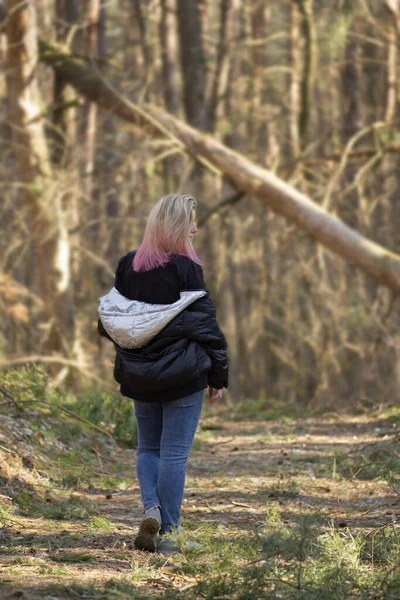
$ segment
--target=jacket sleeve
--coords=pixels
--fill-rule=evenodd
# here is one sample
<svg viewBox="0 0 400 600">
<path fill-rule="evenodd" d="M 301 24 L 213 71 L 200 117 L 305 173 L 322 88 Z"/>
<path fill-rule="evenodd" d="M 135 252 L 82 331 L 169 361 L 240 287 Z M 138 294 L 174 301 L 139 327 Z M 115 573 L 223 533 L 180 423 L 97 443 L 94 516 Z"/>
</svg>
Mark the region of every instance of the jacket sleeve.
<svg viewBox="0 0 400 600">
<path fill-rule="evenodd" d="M 207 295 L 195 301 L 184 311 L 183 326 L 185 337 L 197 341 L 205 350 L 210 357 L 212 362 L 211 370 L 208 373 L 208 385 L 216 389 L 228 388 L 228 363 L 227 344 L 226 339 L 218 324 L 216 316 L 216 308 L 208 292 Z M 184 289 L 189 290 L 206 289 L 202 267 L 190 260 L 186 274 L 184 285 Z"/>
</svg>

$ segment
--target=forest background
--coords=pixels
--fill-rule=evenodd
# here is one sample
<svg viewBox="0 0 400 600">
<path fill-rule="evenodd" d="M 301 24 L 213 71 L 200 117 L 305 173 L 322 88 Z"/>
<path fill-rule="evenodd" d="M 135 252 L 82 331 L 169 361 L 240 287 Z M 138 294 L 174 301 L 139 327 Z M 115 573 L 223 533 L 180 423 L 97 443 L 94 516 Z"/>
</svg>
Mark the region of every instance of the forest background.
<svg viewBox="0 0 400 600">
<path fill-rule="evenodd" d="M 398 600 L 400 596 L 400 407 L 400 322 L 399 85 L 400 0 L 0 0 L 0 540 L 0 598 L 124 600 L 158 598 L 173 600 L 343 600 Z M 131 400 L 122 397 L 113 378 L 114 346 L 97 335 L 97 300 L 111 288 L 118 259 L 140 244 L 149 210 L 161 196 L 173 192 L 194 195 L 198 202 L 196 248 L 204 262 L 205 279 L 229 345 L 230 379 L 227 401 L 205 405 L 190 456 L 182 514 L 182 554 L 169 557 L 137 551 L 131 544 L 143 512 L 135 470 L 137 428 Z"/>
<path fill-rule="evenodd" d="M 97 338 L 97 299 L 111 287 L 118 257 L 139 246 L 149 210 L 161 196 L 175 191 L 197 197 L 200 229 L 195 246 L 204 261 L 207 286 L 216 304 L 219 322 L 228 339 L 231 370 L 229 393 L 234 400 L 267 397 L 311 407 L 333 407 L 363 402 L 398 401 L 400 385 L 400 332 L 396 300 L 400 284 L 399 135 L 398 131 L 400 6 L 397 0 L 268 0 L 26 0 L 9 0 L 1 5 L 0 160 L 0 367 L 7 368 L 26 363 L 46 364 L 54 387 L 81 388 L 96 385 L 116 389 L 112 379 L 113 346 Z M 376 268 L 363 254 L 381 252 L 364 237 L 385 247 L 386 263 Z M 346 251 L 342 252 L 335 233 L 340 223 L 328 215 L 338 218 L 363 237 L 343 229 Z M 315 208 L 328 229 L 314 224 L 307 211 Z M 267 178 L 268 188 L 259 187 L 256 178 Z M 237 153 L 224 154 L 226 146 Z"/>
</svg>

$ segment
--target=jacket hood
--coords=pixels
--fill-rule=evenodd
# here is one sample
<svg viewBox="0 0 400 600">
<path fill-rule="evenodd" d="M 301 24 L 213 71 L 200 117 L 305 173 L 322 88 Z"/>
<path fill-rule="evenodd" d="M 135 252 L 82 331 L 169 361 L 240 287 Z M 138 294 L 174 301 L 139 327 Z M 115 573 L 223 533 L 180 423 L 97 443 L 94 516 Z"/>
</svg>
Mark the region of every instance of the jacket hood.
<svg viewBox="0 0 400 600">
<path fill-rule="evenodd" d="M 105 330 L 115 343 L 122 348 L 129 349 L 140 348 L 147 344 L 176 316 L 192 303 L 207 294 L 207 290 L 193 290 L 180 292 L 180 299 L 171 304 L 154 304 L 128 299 L 114 287 L 107 294 L 99 298 L 98 314 Z"/>
</svg>

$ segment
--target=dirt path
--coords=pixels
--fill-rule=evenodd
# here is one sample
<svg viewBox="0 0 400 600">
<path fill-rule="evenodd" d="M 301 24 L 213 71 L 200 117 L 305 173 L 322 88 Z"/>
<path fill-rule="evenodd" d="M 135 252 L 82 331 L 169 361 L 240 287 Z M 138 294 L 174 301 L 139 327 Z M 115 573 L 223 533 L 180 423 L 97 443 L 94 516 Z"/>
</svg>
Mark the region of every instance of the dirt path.
<svg viewBox="0 0 400 600">
<path fill-rule="evenodd" d="M 254 535 L 265 523 L 272 509 L 278 511 L 282 520 L 289 523 L 298 514 L 318 515 L 338 528 L 349 528 L 353 533 L 400 521 L 399 497 L 383 479 L 368 479 L 376 458 L 370 450 L 394 438 L 394 428 L 386 419 L 358 417 L 322 417 L 293 421 L 230 422 L 216 417 L 203 417 L 190 459 L 182 518 L 188 537 L 200 540 L 202 535 L 233 540 Z M 140 518 L 140 496 L 134 473 L 135 450 L 120 450 L 107 452 L 95 449 L 99 475 L 97 485 L 79 490 L 79 480 L 71 498 L 65 491 L 58 496 L 47 491 L 42 504 L 28 505 L 16 514 L 3 515 L 4 526 L 0 533 L 1 553 L 0 558 L 1 598 L 60 599 L 75 597 L 88 598 L 132 598 L 144 592 L 150 597 L 163 594 L 167 590 L 181 592 L 193 586 L 202 577 L 183 568 L 188 556 L 161 557 L 129 549 Z M 66 514 L 56 515 L 57 507 Z"/>
</svg>

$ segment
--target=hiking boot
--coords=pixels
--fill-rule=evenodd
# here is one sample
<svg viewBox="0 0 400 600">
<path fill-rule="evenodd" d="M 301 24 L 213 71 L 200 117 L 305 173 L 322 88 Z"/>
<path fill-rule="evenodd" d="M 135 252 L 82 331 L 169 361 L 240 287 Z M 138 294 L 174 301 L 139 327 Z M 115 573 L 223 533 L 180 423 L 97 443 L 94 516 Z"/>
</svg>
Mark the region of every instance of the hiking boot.
<svg viewBox="0 0 400 600">
<path fill-rule="evenodd" d="M 171 538 L 167 539 L 162 539 L 161 535 L 157 547 L 157 552 L 163 554 L 169 555 L 170 554 L 183 553 L 182 546 L 185 550 L 196 549 L 200 549 L 203 547 L 200 543 L 193 541 L 187 541 L 182 545 L 177 541 Z"/>
<path fill-rule="evenodd" d="M 134 540 L 134 547 L 139 550 L 144 550 L 150 552 L 155 552 L 157 545 L 157 538 L 159 530 L 161 526 L 161 514 L 158 507 L 154 507 L 149 509 L 145 512 L 145 516 L 140 524 L 139 530 L 138 534 Z"/>
<path fill-rule="evenodd" d="M 157 552 L 167 555 L 179 553 L 183 553 L 179 543 L 176 539 L 169 537 L 164 539 L 161 535 L 157 547 Z"/>
<path fill-rule="evenodd" d="M 160 534 L 158 543 L 157 548 L 157 552 L 164 554 L 170 554 L 183 553 L 187 549 L 193 549 L 202 548 L 202 545 L 192 540 L 187 540 L 184 534 L 181 526 L 180 526 L 172 532 L 165 534 Z"/>
</svg>

